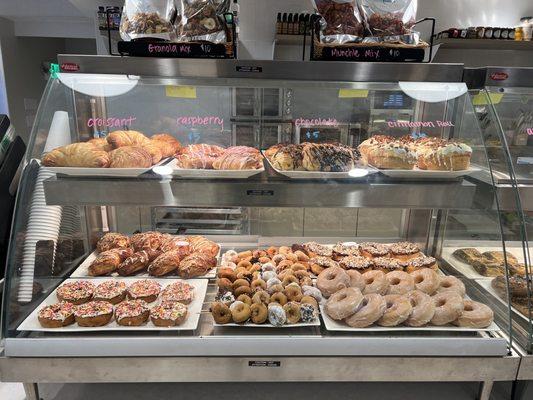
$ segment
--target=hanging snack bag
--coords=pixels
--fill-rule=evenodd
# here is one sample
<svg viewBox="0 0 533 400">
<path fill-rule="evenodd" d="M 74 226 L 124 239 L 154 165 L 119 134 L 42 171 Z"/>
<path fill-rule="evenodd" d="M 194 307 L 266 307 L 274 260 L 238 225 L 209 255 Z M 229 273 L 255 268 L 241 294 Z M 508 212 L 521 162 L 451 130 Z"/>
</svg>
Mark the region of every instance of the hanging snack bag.
<svg viewBox="0 0 533 400">
<path fill-rule="evenodd" d="M 362 40 L 366 43 L 374 43 L 387 42 L 409 44 L 415 45 L 419 43 L 420 34 L 412 29 L 416 21 L 417 4 L 417 0 L 357 0 L 369 34 Z"/>
<path fill-rule="evenodd" d="M 171 41 L 176 39 L 173 23 L 176 13 L 176 9 L 174 5 L 174 0 L 126 0 L 120 24 L 120 35 L 123 40 L 128 41 L 135 39 L 146 38 L 153 38 Z"/>
<path fill-rule="evenodd" d="M 178 41 L 205 41 L 213 43 L 223 43 L 227 41 L 226 37 L 225 26 L 222 17 L 217 14 L 220 5 L 220 1 L 212 0 L 181 0 L 180 14 L 177 20 L 177 29 Z"/>
<path fill-rule="evenodd" d="M 315 8 L 322 18 L 320 22 L 320 41 L 323 43 L 330 43 L 341 44 L 351 42 L 360 42 L 362 39 L 364 28 L 362 23 L 362 19 L 356 4 L 356 0 L 313 0 Z"/>
</svg>

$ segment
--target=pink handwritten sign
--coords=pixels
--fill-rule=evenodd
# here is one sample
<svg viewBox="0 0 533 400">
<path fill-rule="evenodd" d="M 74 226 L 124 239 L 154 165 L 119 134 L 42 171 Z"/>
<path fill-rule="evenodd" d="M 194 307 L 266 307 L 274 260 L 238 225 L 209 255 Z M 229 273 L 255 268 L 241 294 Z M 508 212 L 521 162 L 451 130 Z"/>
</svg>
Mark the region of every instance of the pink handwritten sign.
<svg viewBox="0 0 533 400">
<path fill-rule="evenodd" d="M 131 126 L 136 119 L 137 118 L 133 116 L 128 116 L 130 117 L 122 118 L 111 117 L 109 118 L 92 118 L 88 119 L 87 124 L 88 127 L 116 127 Z"/>
<path fill-rule="evenodd" d="M 183 125 L 191 127 L 202 126 L 220 126 L 221 130 L 223 130 L 224 124 L 224 119 L 216 116 L 185 116 L 177 118 L 177 125 Z"/>
<path fill-rule="evenodd" d="M 299 118 L 295 120 L 295 126 L 298 127 L 322 126 L 332 126 L 337 127 L 339 124 L 337 120 L 335 119 L 329 118 L 325 119 L 321 118 L 309 119 Z"/>
<path fill-rule="evenodd" d="M 184 44 L 148 44 L 148 53 L 180 53 L 191 54 L 191 46 Z"/>
<path fill-rule="evenodd" d="M 529 135 L 533 135 L 533 128 L 527 128 L 527 134 Z"/>
<path fill-rule="evenodd" d="M 365 49 L 367 50 L 359 49 L 345 49 L 333 48 L 331 51 L 331 56 L 334 57 L 350 59 L 380 60 L 380 49 Z"/>
<path fill-rule="evenodd" d="M 424 128 L 447 127 L 452 127 L 455 125 L 450 121 L 442 121 L 438 120 L 436 121 L 413 121 L 415 122 L 407 121 L 388 121 L 387 124 L 389 128 Z"/>
</svg>

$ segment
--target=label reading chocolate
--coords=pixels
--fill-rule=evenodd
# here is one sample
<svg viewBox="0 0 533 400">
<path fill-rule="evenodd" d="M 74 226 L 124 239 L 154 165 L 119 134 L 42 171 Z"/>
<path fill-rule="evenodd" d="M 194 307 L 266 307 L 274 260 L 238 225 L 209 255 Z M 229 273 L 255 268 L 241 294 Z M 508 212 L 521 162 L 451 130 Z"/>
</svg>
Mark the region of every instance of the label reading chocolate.
<svg viewBox="0 0 533 400">
<path fill-rule="evenodd" d="M 249 367 L 265 367 L 269 368 L 276 367 L 281 367 L 281 362 L 279 361 L 249 361 L 248 364 Z"/>
</svg>

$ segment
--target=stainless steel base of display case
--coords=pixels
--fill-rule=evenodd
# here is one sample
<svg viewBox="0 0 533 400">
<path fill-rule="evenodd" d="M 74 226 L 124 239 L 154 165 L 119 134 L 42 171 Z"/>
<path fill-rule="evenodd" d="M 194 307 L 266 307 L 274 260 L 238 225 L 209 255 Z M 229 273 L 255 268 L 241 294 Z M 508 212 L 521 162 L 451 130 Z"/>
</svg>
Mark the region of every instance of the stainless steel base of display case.
<svg viewBox="0 0 533 400">
<path fill-rule="evenodd" d="M 0 358 L 0 379 L 6 382 L 71 383 L 111 383 L 124 382 L 128 383 L 169 382 L 289 382 L 307 381 L 350 382 L 458 382 L 469 381 L 481 383 L 479 399 L 489 400 L 493 382 L 498 381 L 513 381 L 516 376 L 520 358 L 514 354 L 506 357 L 285 357 L 119 357 L 65 358 Z M 37 389 L 35 384 L 25 383 L 28 400 L 37 400 Z"/>
</svg>

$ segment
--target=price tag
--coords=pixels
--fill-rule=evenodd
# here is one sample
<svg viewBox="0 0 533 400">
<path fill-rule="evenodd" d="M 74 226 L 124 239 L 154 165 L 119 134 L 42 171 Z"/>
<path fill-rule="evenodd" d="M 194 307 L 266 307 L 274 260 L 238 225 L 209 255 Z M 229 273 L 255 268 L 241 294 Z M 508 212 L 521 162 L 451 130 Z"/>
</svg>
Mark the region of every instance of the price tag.
<svg viewBox="0 0 533 400">
<path fill-rule="evenodd" d="M 169 97 L 181 98 L 192 99 L 196 99 L 197 97 L 196 88 L 192 86 L 179 86 L 167 85 L 165 88 L 166 96 Z"/>
<path fill-rule="evenodd" d="M 369 90 L 354 89 L 339 89 L 339 93 L 338 97 L 341 98 L 367 98 L 369 93 Z"/>
</svg>

